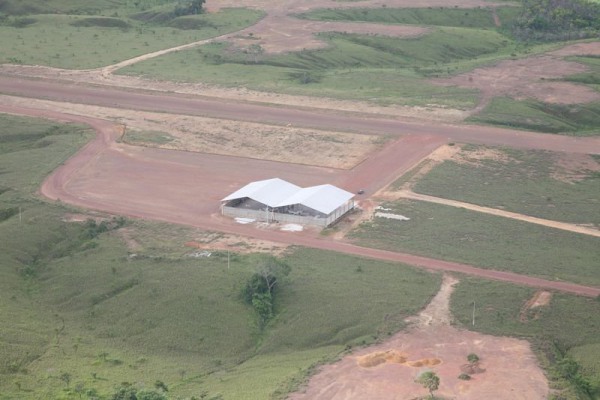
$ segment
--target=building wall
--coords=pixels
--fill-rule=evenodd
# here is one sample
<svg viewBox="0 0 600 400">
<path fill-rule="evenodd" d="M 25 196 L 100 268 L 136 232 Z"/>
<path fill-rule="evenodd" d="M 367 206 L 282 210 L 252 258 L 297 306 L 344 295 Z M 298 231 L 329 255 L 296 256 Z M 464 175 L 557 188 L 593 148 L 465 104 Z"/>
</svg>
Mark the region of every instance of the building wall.
<svg viewBox="0 0 600 400">
<path fill-rule="evenodd" d="M 297 224 L 324 227 L 331 225 L 349 211 L 354 208 L 354 202 L 351 200 L 328 215 L 321 214 L 321 215 L 310 216 L 296 215 L 284 213 L 279 213 L 271 211 L 267 212 L 265 208 L 261 210 L 222 206 L 222 214 L 234 218 L 248 218 L 266 222 L 293 223 Z"/>
</svg>

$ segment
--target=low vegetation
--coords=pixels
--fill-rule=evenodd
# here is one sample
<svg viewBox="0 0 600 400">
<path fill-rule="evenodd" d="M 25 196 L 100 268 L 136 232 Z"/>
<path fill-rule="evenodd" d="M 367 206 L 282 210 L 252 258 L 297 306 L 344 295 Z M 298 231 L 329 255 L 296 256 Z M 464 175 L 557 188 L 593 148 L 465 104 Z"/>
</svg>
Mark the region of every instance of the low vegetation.
<svg viewBox="0 0 600 400">
<path fill-rule="evenodd" d="M 334 359 L 345 350 L 384 338 L 404 327 L 404 317 L 418 312 L 439 287 L 441 277 L 403 266 L 307 249 L 293 249 L 277 261 L 290 266 L 289 275 L 277 284 L 276 295 L 272 297 L 272 319 L 260 322 L 253 307 L 244 303 L 239 296 L 266 257 L 258 254 L 227 254 L 219 251 L 197 252 L 182 246 L 197 230 L 152 222 L 132 221 L 47 203 L 33 195 L 44 177 L 91 137 L 87 128 L 0 115 L 0 170 L 3 176 L 0 209 L 9 210 L 0 224 L 0 311 L 6 324 L 0 325 L 0 399 L 115 399 L 135 392 L 138 398 L 161 398 L 250 399 L 282 398 L 303 381 L 318 363 Z"/>
<path fill-rule="evenodd" d="M 543 366 L 547 371 L 552 386 L 556 391 L 552 399 L 585 400 L 597 399 L 600 394 L 600 372 L 597 361 L 600 355 L 600 342 L 597 333 L 600 328 L 600 302 L 596 299 L 587 298 L 564 294 L 554 293 L 549 304 L 528 309 L 524 308 L 527 301 L 533 296 L 535 289 L 520 287 L 498 282 L 485 281 L 474 278 L 463 277 L 452 296 L 451 303 L 451 311 L 459 323 L 469 329 L 494 335 L 517 336 L 530 340 Z M 472 325 L 472 311 L 474 301 L 476 306 L 475 317 L 475 326 Z"/>
<path fill-rule="evenodd" d="M 354 241 L 361 245 L 393 251 L 403 251 L 451 261 L 463 262 L 485 268 L 510 271 L 554 280 L 557 279 L 591 285 L 600 285 L 597 265 L 598 249 L 600 239 L 593 237 L 475 212 L 464 209 L 429 203 L 405 200 L 383 203 L 386 212 L 405 216 L 411 219 L 407 221 L 377 217 L 360 225 L 351 235 Z"/>
<path fill-rule="evenodd" d="M 464 145 L 454 159 L 445 161 L 431 170 L 415 184 L 414 188 L 416 192 L 515 212 L 547 219 L 600 227 L 600 216 L 597 211 L 600 204 L 598 197 L 598 188 L 600 184 L 600 161 L 597 157 L 585 155 L 570 155 L 568 160 L 564 154 L 542 151 L 531 151 L 470 145 Z"/>
<path fill-rule="evenodd" d="M 467 121 L 535 131 L 581 136 L 600 136 L 600 102 L 581 104 L 553 104 L 532 100 L 516 100 L 509 98 L 501 97 L 495 99 L 481 112 L 467 119 Z M 579 79 L 596 79 L 594 75 L 579 75 Z"/>
<path fill-rule="evenodd" d="M 3 38 L 0 55 L 0 63 L 44 65 L 61 68 L 76 69 L 95 68 L 115 63 L 130 58 L 155 51 L 201 40 L 239 30 L 254 23 L 263 15 L 259 12 L 245 9 L 226 9 L 217 13 L 183 16 L 177 17 L 163 7 L 174 7 L 170 6 L 162 6 L 155 12 L 166 16 L 158 21 L 142 17 L 137 13 L 131 14 L 131 9 L 116 9 L 112 14 L 95 16 L 71 14 L 33 14 L 25 16 L 0 16 L 0 34 Z"/>
<path fill-rule="evenodd" d="M 520 11 L 519 7 L 499 7 L 495 11 L 490 8 L 480 8 L 470 9 L 443 7 L 413 8 L 386 8 L 320 9 L 299 15 L 300 18 L 325 21 L 340 21 L 363 22 L 394 24 L 409 24 L 454 27 L 481 28 L 487 28 L 492 29 L 497 27 L 494 18 L 494 11 L 500 18 L 499 24 L 506 23 L 516 17 Z"/>
</svg>

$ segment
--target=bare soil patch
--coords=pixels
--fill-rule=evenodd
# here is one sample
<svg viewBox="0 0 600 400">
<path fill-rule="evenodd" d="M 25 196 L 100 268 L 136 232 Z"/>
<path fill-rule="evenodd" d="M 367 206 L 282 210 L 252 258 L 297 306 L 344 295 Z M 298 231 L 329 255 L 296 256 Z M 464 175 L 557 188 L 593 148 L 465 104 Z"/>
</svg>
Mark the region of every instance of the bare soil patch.
<svg viewBox="0 0 600 400">
<path fill-rule="evenodd" d="M 436 395 L 443 398 L 458 398 L 466 400 L 488 398 L 501 400 L 526 399 L 546 399 L 549 392 L 547 381 L 532 352 L 528 342 L 512 338 L 496 337 L 458 329 L 449 325 L 449 298 L 456 280 L 446 276 L 440 291 L 421 315 L 412 319 L 414 326 L 404 332 L 399 333 L 383 343 L 356 352 L 331 365 L 322 367 L 302 391 L 291 395 L 290 399 L 332 400 L 373 399 L 383 400 L 412 399 L 427 394 L 426 390 L 413 380 L 424 371 L 433 370 L 441 379 L 440 387 Z M 481 361 L 474 366 L 472 379 L 468 381 L 457 379 L 465 367 L 466 356 L 470 353 L 477 353 Z"/>
<path fill-rule="evenodd" d="M 535 293 L 522 307 L 519 316 L 519 320 L 524 323 L 528 322 L 530 320 L 539 318 L 540 308 L 549 305 L 552 297 L 552 293 L 548 291 L 544 291 L 540 290 Z"/>
<path fill-rule="evenodd" d="M 349 133 L 344 133 L 301 128 L 269 125 L 255 123 L 159 113 L 155 113 L 68 103 L 3 96 L 0 100 L 0 104 L 31 106 L 44 109 L 113 120 L 127 126 L 123 141 L 130 144 L 167 149 L 233 156 L 342 169 L 353 168 L 379 149 L 384 143 L 379 137 Z M 127 132 L 144 131 L 163 132 L 174 139 L 165 143 L 158 143 L 143 139 L 143 135 L 136 135 L 136 140 L 131 140 Z"/>
<path fill-rule="evenodd" d="M 581 154 L 568 154 L 561 153 L 557 161 L 557 168 L 553 171 L 552 176 L 555 179 L 564 182 L 571 183 L 575 183 L 589 177 L 593 174 L 600 172 L 600 163 L 596 159 L 589 155 Z"/>
<path fill-rule="evenodd" d="M 245 254 L 252 253 L 267 253 L 279 256 L 285 252 L 289 245 L 259 239 L 255 239 L 247 237 L 234 235 L 226 235 L 206 233 L 201 237 L 197 237 L 195 240 L 184 243 L 186 247 L 213 251 L 217 250 L 224 251 L 228 251 Z"/>
<path fill-rule="evenodd" d="M 508 96 L 517 99 L 531 98 L 550 103 L 570 104 L 585 103 L 600 100 L 600 93 L 588 87 L 568 82 L 553 82 L 552 80 L 587 71 L 587 67 L 580 63 L 564 60 L 563 57 L 571 55 L 600 54 L 600 42 L 592 42 L 573 45 L 543 55 L 514 60 L 508 60 L 502 61 L 493 66 L 480 68 L 451 78 L 433 79 L 432 82 L 443 85 L 455 85 L 477 89 L 481 92 L 481 104 L 475 111 L 480 110 L 491 98 L 499 96 Z"/>
<path fill-rule="evenodd" d="M 419 36 L 428 33 L 429 29 L 416 26 L 388 25 L 367 23 L 335 22 L 310 21 L 291 17 L 274 15 L 268 16 L 257 24 L 225 39 L 239 47 L 247 47 L 253 45 L 260 45 L 265 52 L 273 54 L 316 49 L 326 47 L 327 43 L 317 37 L 316 33 L 335 32 L 377 35 L 406 38 Z"/>
</svg>

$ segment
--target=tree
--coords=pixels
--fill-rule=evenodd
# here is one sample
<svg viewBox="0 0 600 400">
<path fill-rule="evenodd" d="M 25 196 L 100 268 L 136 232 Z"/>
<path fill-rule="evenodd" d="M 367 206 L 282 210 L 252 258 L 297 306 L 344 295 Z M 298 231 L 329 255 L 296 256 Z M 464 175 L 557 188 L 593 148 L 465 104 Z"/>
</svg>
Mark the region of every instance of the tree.
<svg viewBox="0 0 600 400">
<path fill-rule="evenodd" d="M 421 384 L 424 388 L 428 389 L 430 394 L 430 398 L 433 399 L 434 397 L 433 392 L 439 388 L 440 379 L 435 373 L 431 371 L 427 371 L 422 374 L 417 378 L 415 382 Z"/>
<path fill-rule="evenodd" d="M 175 16 L 194 15 L 200 14 L 204 12 L 203 7 L 205 0 L 179 0 L 175 7 L 174 14 Z"/>
<path fill-rule="evenodd" d="M 479 362 L 480 359 L 477 354 L 473 353 L 470 353 L 467 357 L 468 362 L 473 366 L 474 365 L 478 362 Z"/>
<path fill-rule="evenodd" d="M 273 304 L 276 290 L 281 284 L 290 271 L 289 265 L 282 261 L 274 257 L 268 257 L 261 262 L 256 268 L 255 272 L 247 281 L 242 293 L 245 302 L 253 307 L 258 315 L 261 328 L 273 317 Z"/>
</svg>

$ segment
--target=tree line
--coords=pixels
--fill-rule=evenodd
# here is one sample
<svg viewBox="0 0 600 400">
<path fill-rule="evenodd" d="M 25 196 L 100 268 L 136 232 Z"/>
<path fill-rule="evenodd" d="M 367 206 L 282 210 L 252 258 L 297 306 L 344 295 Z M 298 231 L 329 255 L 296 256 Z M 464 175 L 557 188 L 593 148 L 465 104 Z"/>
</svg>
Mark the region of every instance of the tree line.
<svg viewBox="0 0 600 400">
<path fill-rule="evenodd" d="M 522 0 L 523 7 L 521 13 L 511 27 L 512 33 L 518 40 L 533 41 L 572 40 L 600 36 L 600 4 L 587 0 Z"/>
</svg>

